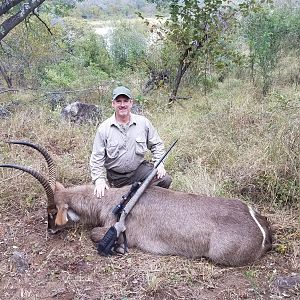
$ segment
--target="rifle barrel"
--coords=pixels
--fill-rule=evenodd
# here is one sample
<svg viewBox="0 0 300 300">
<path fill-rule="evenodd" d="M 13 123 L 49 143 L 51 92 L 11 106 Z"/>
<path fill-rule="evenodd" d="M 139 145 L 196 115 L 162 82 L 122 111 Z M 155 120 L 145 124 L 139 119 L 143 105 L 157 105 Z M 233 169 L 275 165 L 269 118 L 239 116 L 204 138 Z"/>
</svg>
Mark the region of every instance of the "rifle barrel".
<svg viewBox="0 0 300 300">
<path fill-rule="evenodd" d="M 168 154 L 172 149 L 178 141 L 180 139 L 176 139 L 169 148 L 163 156 L 154 164 L 154 168 L 157 168 L 160 163 L 165 159 Z"/>
</svg>

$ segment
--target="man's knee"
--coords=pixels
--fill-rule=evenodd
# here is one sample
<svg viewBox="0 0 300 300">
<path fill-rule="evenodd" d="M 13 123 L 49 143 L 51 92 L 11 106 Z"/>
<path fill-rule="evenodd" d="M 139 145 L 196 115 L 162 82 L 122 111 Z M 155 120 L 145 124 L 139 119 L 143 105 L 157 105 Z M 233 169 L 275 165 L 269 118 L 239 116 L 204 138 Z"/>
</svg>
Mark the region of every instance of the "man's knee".
<svg viewBox="0 0 300 300">
<path fill-rule="evenodd" d="M 164 188 L 168 189 L 170 186 L 172 182 L 172 178 L 167 174 L 166 175 L 159 179 L 156 185 L 161 187 Z"/>
</svg>

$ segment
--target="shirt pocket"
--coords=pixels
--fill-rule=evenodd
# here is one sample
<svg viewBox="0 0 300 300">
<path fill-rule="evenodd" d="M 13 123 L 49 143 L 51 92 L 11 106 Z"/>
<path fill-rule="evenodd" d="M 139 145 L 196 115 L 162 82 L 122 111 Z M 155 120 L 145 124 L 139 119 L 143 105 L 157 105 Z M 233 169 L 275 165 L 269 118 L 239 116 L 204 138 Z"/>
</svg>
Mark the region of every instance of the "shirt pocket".
<svg viewBox="0 0 300 300">
<path fill-rule="evenodd" d="M 107 156 L 111 159 L 112 159 L 116 158 L 119 154 L 119 146 L 117 141 L 115 140 L 111 140 L 107 142 Z"/>
<path fill-rule="evenodd" d="M 137 139 L 136 137 L 136 148 L 135 150 L 137 155 L 141 155 L 144 156 L 147 150 L 147 146 L 146 139 L 142 137 L 138 137 Z"/>
</svg>

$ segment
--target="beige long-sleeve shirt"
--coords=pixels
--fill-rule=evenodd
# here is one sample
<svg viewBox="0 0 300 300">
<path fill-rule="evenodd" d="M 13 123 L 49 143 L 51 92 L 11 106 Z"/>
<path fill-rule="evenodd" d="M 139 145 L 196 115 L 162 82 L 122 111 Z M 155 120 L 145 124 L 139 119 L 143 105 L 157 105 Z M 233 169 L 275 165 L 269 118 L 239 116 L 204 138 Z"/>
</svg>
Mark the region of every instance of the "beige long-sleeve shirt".
<svg viewBox="0 0 300 300">
<path fill-rule="evenodd" d="M 92 179 L 94 183 L 97 179 L 106 179 L 106 168 L 121 173 L 127 173 L 136 170 L 137 168 L 144 159 L 147 149 L 149 149 L 152 153 L 154 162 L 160 159 L 165 153 L 163 143 L 156 130 L 148 119 L 143 116 L 131 114 L 130 121 L 128 125 L 125 128 L 116 121 L 115 115 L 114 115 L 102 123 L 98 128 L 95 136 L 92 153 L 90 159 L 90 166 Z"/>
</svg>

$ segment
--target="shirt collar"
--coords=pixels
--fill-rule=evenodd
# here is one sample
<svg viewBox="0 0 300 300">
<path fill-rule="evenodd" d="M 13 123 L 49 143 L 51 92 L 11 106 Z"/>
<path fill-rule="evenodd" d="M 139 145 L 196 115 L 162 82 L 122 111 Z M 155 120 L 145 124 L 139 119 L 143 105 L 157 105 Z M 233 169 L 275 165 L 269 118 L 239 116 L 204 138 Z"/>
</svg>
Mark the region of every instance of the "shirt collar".
<svg viewBox="0 0 300 300">
<path fill-rule="evenodd" d="M 135 114 L 131 113 L 130 112 L 130 117 L 129 126 L 133 125 L 132 124 L 136 125 L 137 121 L 137 118 Z M 118 127 L 119 125 L 119 124 L 116 119 L 115 114 L 115 112 L 110 119 L 111 119 L 111 124 L 110 124 L 111 126 L 114 125 Z"/>
</svg>

